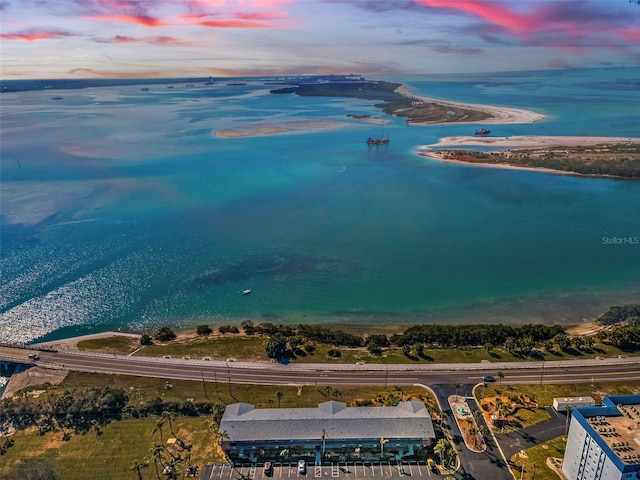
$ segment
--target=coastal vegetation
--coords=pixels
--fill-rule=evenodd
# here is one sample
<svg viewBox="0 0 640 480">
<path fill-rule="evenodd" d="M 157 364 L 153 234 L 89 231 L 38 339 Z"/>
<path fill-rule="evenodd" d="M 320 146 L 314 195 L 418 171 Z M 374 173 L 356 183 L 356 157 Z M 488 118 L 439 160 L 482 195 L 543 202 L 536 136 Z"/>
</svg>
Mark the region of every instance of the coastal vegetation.
<svg viewBox="0 0 640 480">
<path fill-rule="evenodd" d="M 292 386 L 231 385 L 216 382 L 172 381 L 169 388 L 164 380 L 155 378 L 79 373 L 72 373 L 59 385 L 47 385 L 22 391 L 15 396 L 0 403 L 0 425 L 6 425 L 9 418 L 18 431 L 6 439 L 0 439 L 2 458 L 0 462 L 0 478 L 20 478 L 25 469 L 42 465 L 23 464 L 22 460 L 44 462 L 47 471 L 54 471 L 61 479 L 102 478 L 136 478 L 135 464 L 140 468 L 142 478 L 156 478 L 156 465 L 160 476 L 166 465 L 182 477 L 189 466 L 225 460 L 216 440 L 222 433 L 216 427 L 226 404 L 238 402 L 252 403 L 258 408 L 291 407 L 314 407 L 327 400 L 343 401 L 352 406 L 361 405 L 379 406 L 396 404 L 400 401 L 412 399 L 425 402 L 433 413 L 437 409 L 435 399 L 422 388 L 391 386 L 385 389 L 378 387 L 320 386 L 299 388 Z M 187 404 L 208 405 L 203 411 L 183 410 Z"/>
<path fill-rule="evenodd" d="M 415 98 L 399 93 L 398 90 L 403 84 L 383 81 L 363 81 L 315 83 L 301 83 L 296 86 L 292 86 L 271 90 L 274 94 L 293 93 L 303 96 L 345 97 L 372 100 L 380 100 L 384 103 L 374 104 L 386 114 L 405 117 L 407 124 L 418 124 L 464 122 L 477 122 L 491 118 L 490 113 L 460 105 L 454 108 L 450 105 Z"/>
<path fill-rule="evenodd" d="M 628 142 L 621 142 L 613 144 L 603 144 L 587 146 L 564 146 L 505 150 L 501 151 L 486 151 L 462 149 L 440 150 L 436 152 L 438 158 L 475 164 L 504 165 L 532 168 L 540 168 L 586 175 L 607 176 L 636 179 L 640 177 L 640 143 Z M 424 156 L 433 156 L 434 152 L 419 152 Z"/>
</svg>

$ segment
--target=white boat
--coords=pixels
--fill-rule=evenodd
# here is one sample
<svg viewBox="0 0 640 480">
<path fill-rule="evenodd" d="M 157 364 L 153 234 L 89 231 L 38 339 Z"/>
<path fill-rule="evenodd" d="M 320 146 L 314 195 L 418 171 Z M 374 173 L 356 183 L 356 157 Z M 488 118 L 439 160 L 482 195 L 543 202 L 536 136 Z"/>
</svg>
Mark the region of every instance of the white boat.
<svg viewBox="0 0 640 480">
<path fill-rule="evenodd" d="M 251 293 L 251 289 L 245 289 L 247 290 L 243 290 L 242 295 L 247 295 Z"/>
</svg>

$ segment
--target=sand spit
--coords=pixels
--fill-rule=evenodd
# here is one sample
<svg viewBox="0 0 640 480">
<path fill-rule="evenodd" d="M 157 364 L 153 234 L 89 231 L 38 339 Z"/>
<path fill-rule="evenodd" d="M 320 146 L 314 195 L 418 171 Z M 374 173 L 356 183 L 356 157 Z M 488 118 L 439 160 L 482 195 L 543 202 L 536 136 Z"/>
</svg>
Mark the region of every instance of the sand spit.
<svg viewBox="0 0 640 480">
<path fill-rule="evenodd" d="M 247 124 L 225 129 L 223 129 L 212 132 L 213 136 L 221 138 L 229 138 L 252 137 L 292 133 L 303 133 L 321 130 L 341 127 L 348 124 L 342 122 L 322 120 L 298 120 L 291 121 L 264 123 Z"/>
<path fill-rule="evenodd" d="M 487 114 L 491 117 L 480 122 L 483 124 L 521 124 L 538 122 L 547 118 L 546 116 L 532 111 L 507 107 L 503 107 L 448 101 L 416 95 L 412 93 L 404 86 L 396 88 L 396 92 L 408 98 L 421 102 L 439 104 L 454 109 L 467 109 L 479 111 Z M 435 121 L 436 122 L 413 122 L 414 125 L 426 124 L 443 123 Z M 465 123 L 463 122 L 446 122 L 449 123 Z"/>
<path fill-rule="evenodd" d="M 610 143 L 622 143 L 627 142 L 640 143 L 640 138 L 628 137 L 603 137 L 581 136 L 527 136 L 493 137 L 455 136 L 441 138 L 439 143 L 418 147 L 422 149 L 461 146 L 506 147 L 514 149 L 531 148 L 557 147 L 564 146 L 570 147 L 589 146 Z"/>
</svg>

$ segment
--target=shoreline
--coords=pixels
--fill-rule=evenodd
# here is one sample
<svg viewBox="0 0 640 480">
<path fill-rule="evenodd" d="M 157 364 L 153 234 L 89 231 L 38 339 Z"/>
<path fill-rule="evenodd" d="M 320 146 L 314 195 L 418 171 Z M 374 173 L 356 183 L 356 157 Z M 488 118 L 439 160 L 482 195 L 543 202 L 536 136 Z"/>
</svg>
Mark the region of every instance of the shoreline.
<svg viewBox="0 0 640 480">
<path fill-rule="evenodd" d="M 484 119 L 478 122 L 472 121 L 452 121 L 448 122 L 440 121 L 414 122 L 406 122 L 411 125 L 429 125 L 447 123 L 471 123 L 494 124 L 519 124 L 534 123 L 549 118 L 545 115 L 528 110 L 508 107 L 503 107 L 479 104 L 474 104 L 444 100 L 417 95 L 411 92 L 406 86 L 402 85 L 396 89 L 397 93 L 410 99 L 417 100 L 421 102 L 440 105 L 453 108 L 474 110 L 489 115 L 489 119 Z"/>
<path fill-rule="evenodd" d="M 452 136 L 441 138 L 438 143 L 420 146 L 417 148 L 426 149 L 437 147 L 464 146 L 483 146 L 510 147 L 514 149 L 539 148 L 550 147 L 559 147 L 563 146 L 570 147 L 590 146 L 609 143 L 624 143 L 629 142 L 636 143 L 640 143 L 640 137 L 616 137 L 594 136 L 554 136 L 544 135 L 540 136 L 532 135 L 521 135 L 523 136 L 499 137 Z"/>
<path fill-rule="evenodd" d="M 564 170 L 541 167 L 519 165 L 506 162 L 480 162 L 459 160 L 447 158 L 450 150 L 432 150 L 432 148 L 453 147 L 510 147 L 503 151 L 552 148 L 557 147 L 585 147 L 605 144 L 640 143 L 640 138 L 630 137 L 597 137 L 575 136 L 540 136 L 528 135 L 526 136 L 500 137 L 488 137 L 454 136 L 441 138 L 438 143 L 417 147 L 417 154 L 443 163 L 484 168 L 493 168 L 509 170 L 536 172 L 548 174 L 598 178 L 621 179 L 633 179 L 628 177 L 622 176 L 599 174 L 582 173 L 571 170 Z"/>
</svg>

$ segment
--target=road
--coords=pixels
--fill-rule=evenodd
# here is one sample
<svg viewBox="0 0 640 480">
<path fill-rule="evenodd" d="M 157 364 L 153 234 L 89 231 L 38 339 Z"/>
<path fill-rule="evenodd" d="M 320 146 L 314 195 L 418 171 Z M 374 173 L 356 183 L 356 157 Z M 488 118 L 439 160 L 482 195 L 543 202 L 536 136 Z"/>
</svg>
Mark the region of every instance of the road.
<svg viewBox="0 0 640 480">
<path fill-rule="evenodd" d="M 144 376 L 171 379 L 200 380 L 243 384 L 296 385 L 376 385 L 451 384 L 455 383 L 472 384 L 482 382 L 482 374 L 502 371 L 505 377 L 502 381 L 512 384 L 557 383 L 582 383 L 594 381 L 617 381 L 640 380 L 640 358 L 612 358 L 597 360 L 578 360 L 537 362 L 501 362 L 465 364 L 424 364 L 416 365 L 402 364 L 388 365 L 304 364 L 285 364 L 261 362 L 230 362 L 167 358 L 156 358 L 102 354 L 80 351 L 37 351 L 39 359 L 34 361 L 27 356 L 35 350 L 12 347 L 0 346 L 0 360 L 37 364 L 46 367 L 88 372 Z"/>
</svg>

